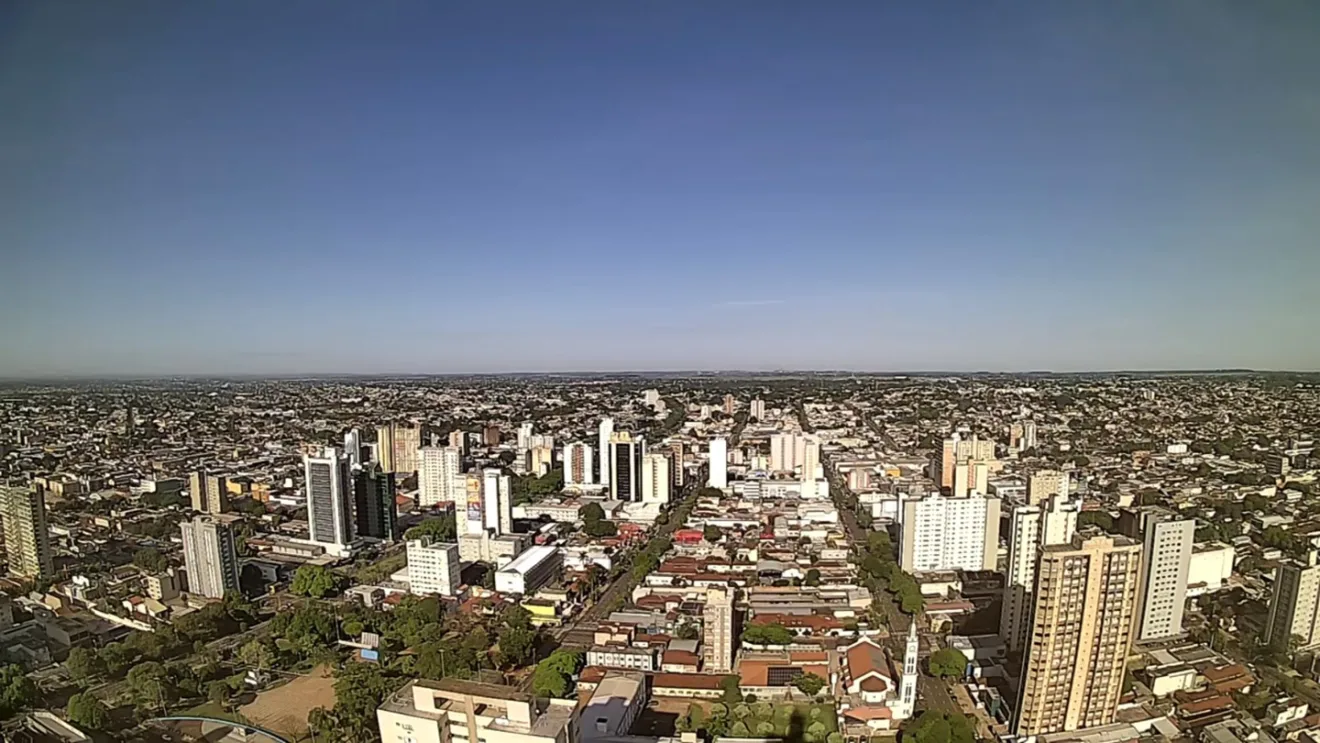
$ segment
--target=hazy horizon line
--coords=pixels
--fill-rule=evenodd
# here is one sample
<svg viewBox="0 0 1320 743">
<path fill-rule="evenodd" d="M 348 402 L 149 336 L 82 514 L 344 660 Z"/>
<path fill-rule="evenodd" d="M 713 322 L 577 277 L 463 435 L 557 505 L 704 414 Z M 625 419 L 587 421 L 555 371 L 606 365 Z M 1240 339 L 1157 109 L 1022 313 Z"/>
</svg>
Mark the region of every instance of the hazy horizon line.
<svg viewBox="0 0 1320 743">
<path fill-rule="evenodd" d="M 603 377 L 666 377 L 748 375 L 763 377 L 785 377 L 802 375 L 899 377 L 908 376 L 936 377 L 985 376 L 1036 377 L 1045 376 L 1142 375 L 1304 375 L 1320 375 L 1320 370 L 1280 369 L 1233 367 L 1191 367 L 1187 368 L 1124 368 L 1068 370 L 1033 369 L 986 369 L 968 370 L 932 369 L 888 370 L 835 368 L 831 369 L 778 369 L 769 371 L 749 369 L 651 369 L 617 370 L 436 372 L 324 372 L 284 373 L 125 373 L 26 375 L 0 375 L 0 384 L 70 382 L 172 381 L 177 380 L 200 381 L 214 380 L 275 381 L 353 379 L 394 379 L 536 377 L 596 378 Z"/>
</svg>

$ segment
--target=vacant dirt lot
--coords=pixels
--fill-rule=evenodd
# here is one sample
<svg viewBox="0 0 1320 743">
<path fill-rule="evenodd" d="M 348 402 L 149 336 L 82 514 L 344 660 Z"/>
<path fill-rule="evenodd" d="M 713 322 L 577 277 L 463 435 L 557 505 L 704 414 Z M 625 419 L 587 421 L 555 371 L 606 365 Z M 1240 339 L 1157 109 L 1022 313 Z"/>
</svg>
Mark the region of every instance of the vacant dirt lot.
<svg viewBox="0 0 1320 743">
<path fill-rule="evenodd" d="M 307 718 L 310 711 L 317 707 L 332 708 L 335 702 L 331 670 L 324 666 L 318 668 L 309 675 L 294 679 L 280 686 L 261 693 L 255 701 L 240 708 L 241 714 L 254 724 L 260 725 L 295 740 L 307 734 Z"/>
</svg>

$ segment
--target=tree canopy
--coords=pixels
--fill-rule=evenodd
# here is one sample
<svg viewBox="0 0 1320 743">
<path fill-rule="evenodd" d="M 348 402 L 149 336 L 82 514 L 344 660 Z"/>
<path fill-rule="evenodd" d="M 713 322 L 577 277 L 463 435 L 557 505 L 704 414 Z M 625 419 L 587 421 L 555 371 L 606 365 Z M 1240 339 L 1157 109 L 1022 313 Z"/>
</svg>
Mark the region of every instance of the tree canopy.
<svg viewBox="0 0 1320 743">
<path fill-rule="evenodd" d="M 952 648 L 943 648 L 932 653 L 928 661 L 931 674 L 943 678 L 954 678 L 961 677 L 966 673 L 967 660 L 964 654 Z"/>
<path fill-rule="evenodd" d="M 317 598 L 325 598 L 337 595 L 340 591 L 340 577 L 325 567 L 314 565 L 304 565 L 299 567 L 294 576 L 290 589 L 293 594 Z"/>
<path fill-rule="evenodd" d="M 456 517 L 452 514 L 444 514 L 437 517 L 426 519 L 419 524 L 407 530 L 404 536 L 407 540 L 419 539 L 423 537 L 431 537 L 434 541 L 447 542 L 453 542 L 456 538 Z"/>
</svg>

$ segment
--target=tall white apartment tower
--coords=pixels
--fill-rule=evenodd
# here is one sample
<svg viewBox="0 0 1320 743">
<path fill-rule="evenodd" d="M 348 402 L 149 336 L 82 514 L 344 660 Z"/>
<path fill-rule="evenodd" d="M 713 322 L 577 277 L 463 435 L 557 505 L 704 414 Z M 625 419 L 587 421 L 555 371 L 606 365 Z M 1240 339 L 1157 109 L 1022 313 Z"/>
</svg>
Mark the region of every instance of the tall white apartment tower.
<svg viewBox="0 0 1320 743">
<path fill-rule="evenodd" d="M 997 556 L 1000 509 L 1000 499 L 975 493 L 963 498 L 956 498 L 932 493 L 924 497 L 902 501 L 900 508 L 902 524 L 900 547 L 900 566 L 909 573 L 956 570 L 995 570 Z"/>
<path fill-rule="evenodd" d="M 820 467 L 820 442 L 815 436 L 807 438 L 803 451 L 802 469 L 800 478 L 801 484 L 801 494 L 803 498 L 814 498 L 819 495 L 818 490 L 820 483 L 818 479 Z"/>
<path fill-rule="evenodd" d="M 1019 505 L 1011 511 L 1008 561 L 1005 591 L 1001 613 L 1000 632 L 1010 653 L 1025 650 L 1034 602 L 1036 568 L 1040 549 L 1046 546 L 1069 544 L 1075 534 L 1080 503 L 1056 496 L 1038 505 Z"/>
<path fill-rule="evenodd" d="M 228 524 L 220 523 L 206 516 L 197 516 L 190 522 L 180 523 L 184 557 L 190 593 L 211 598 L 223 598 L 226 592 L 235 592 L 239 590 L 239 566 L 233 532 Z"/>
<path fill-rule="evenodd" d="M 352 497 L 352 479 L 349 458 L 335 447 L 326 447 L 319 456 L 304 455 L 304 469 L 310 537 L 312 541 L 325 546 L 327 551 L 333 554 L 343 554 L 353 540 Z"/>
<path fill-rule="evenodd" d="M 1138 617 L 1134 639 L 1139 643 L 1181 635 L 1188 576 L 1194 540 L 1195 521 L 1179 518 L 1173 512 L 1158 508 L 1124 509 L 1120 514 L 1118 526 L 1120 532 L 1142 543 L 1141 581 L 1137 604 Z"/>
<path fill-rule="evenodd" d="M 642 462 L 642 501 L 664 504 L 669 502 L 671 481 L 669 454 L 656 452 L 643 455 Z"/>
<path fill-rule="evenodd" d="M 612 456 L 610 456 L 610 440 L 614 433 L 614 423 L 612 418 L 606 417 L 599 423 L 598 438 L 598 451 L 600 455 L 598 464 L 599 470 L 599 485 L 610 486 L 610 471 Z"/>
<path fill-rule="evenodd" d="M 418 449 L 418 505 L 422 507 L 431 507 L 441 502 L 448 501 L 456 502 L 460 499 L 455 490 L 456 484 L 460 481 L 461 469 L 461 453 L 458 448 L 447 446 L 443 447 L 429 446 Z"/>
<path fill-rule="evenodd" d="M 564 471 L 564 481 L 566 486 L 578 486 L 594 484 L 595 481 L 593 455 L 592 447 L 586 443 L 576 442 L 564 446 L 562 456 Z"/>
<path fill-rule="evenodd" d="M 512 498 L 510 477 L 502 474 L 501 469 L 489 468 L 482 471 L 482 496 L 484 507 L 484 525 L 486 529 L 494 529 L 496 534 L 508 534 L 512 532 Z"/>
<path fill-rule="evenodd" d="M 727 470 L 728 456 L 727 441 L 723 438 L 713 438 L 709 444 L 709 464 L 708 487 L 724 489 L 728 486 Z"/>
</svg>

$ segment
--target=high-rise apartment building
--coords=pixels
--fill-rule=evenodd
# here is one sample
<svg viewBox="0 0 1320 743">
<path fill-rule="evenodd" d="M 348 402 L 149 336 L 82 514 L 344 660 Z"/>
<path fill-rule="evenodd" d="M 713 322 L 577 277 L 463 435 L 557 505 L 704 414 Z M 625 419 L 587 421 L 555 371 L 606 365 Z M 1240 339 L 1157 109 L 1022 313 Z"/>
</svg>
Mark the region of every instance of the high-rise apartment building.
<svg viewBox="0 0 1320 743">
<path fill-rule="evenodd" d="M 642 464 L 642 482 L 641 493 L 643 502 L 664 504 L 669 502 L 671 481 L 670 468 L 670 456 L 662 451 L 644 454 Z"/>
<path fill-rule="evenodd" d="M 54 576 L 53 554 L 50 547 L 44 491 L 35 487 L 18 487 L 0 486 L 0 519 L 3 523 L 3 533 L 10 575 L 26 578 L 49 578 Z"/>
<path fill-rule="evenodd" d="M 369 463 L 352 469 L 356 534 L 361 537 L 367 537 L 387 541 L 396 541 L 399 536 L 399 524 L 395 494 L 395 474 L 383 470 L 377 463 Z"/>
<path fill-rule="evenodd" d="M 645 440 L 640 437 L 633 437 L 631 433 L 619 430 L 611 435 L 608 449 L 609 453 L 609 479 L 614 499 L 631 502 L 636 502 L 642 500 L 642 457 L 645 452 Z"/>
<path fill-rule="evenodd" d="M 709 487 L 723 489 L 728 487 L 728 477 L 727 473 L 728 457 L 727 441 L 723 438 L 714 438 L 709 442 L 708 483 Z"/>
<path fill-rule="evenodd" d="M 581 441 L 565 445 L 562 454 L 564 473 L 564 481 L 566 486 L 580 486 L 594 484 L 595 478 L 592 446 Z"/>
<path fill-rule="evenodd" d="M 1142 543 L 1142 562 L 1141 585 L 1138 595 L 1136 641 L 1145 642 L 1173 637 L 1182 634 L 1182 624 L 1195 529 L 1195 521 L 1181 518 L 1167 509 L 1148 507 L 1122 510 L 1118 522 L 1118 531 Z"/>
<path fill-rule="evenodd" d="M 240 590 L 239 566 L 234 537 L 231 527 L 208 516 L 197 516 L 193 520 L 180 524 L 184 558 L 190 593 L 211 598 L 223 598 L 226 592 L 235 592 Z"/>
<path fill-rule="evenodd" d="M 731 394 L 725 394 L 723 401 L 723 412 L 727 415 L 732 416 L 736 412 L 737 402 L 735 397 Z"/>
<path fill-rule="evenodd" d="M 759 398 L 754 398 L 749 405 L 749 418 L 753 418 L 759 421 L 764 421 L 766 412 L 764 401 Z"/>
<path fill-rule="evenodd" d="M 539 477 L 548 474 L 553 467 L 553 447 L 537 445 L 527 450 L 527 455 L 526 468 L 529 474 Z"/>
<path fill-rule="evenodd" d="M 598 431 L 598 449 L 599 455 L 597 483 L 606 486 L 611 484 L 611 473 L 613 457 L 613 451 L 610 445 L 614 432 L 614 424 L 612 418 L 606 417 L 601 420 Z"/>
<path fill-rule="evenodd" d="M 951 490 L 954 483 L 954 467 L 957 463 L 972 460 L 984 462 L 991 462 L 995 460 L 995 445 L 993 440 L 980 439 L 974 435 L 966 439 L 955 433 L 952 437 L 943 441 L 941 452 L 932 463 L 932 477 L 941 489 Z"/>
<path fill-rule="evenodd" d="M 468 445 L 468 439 L 465 431 L 459 429 L 449 433 L 447 440 L 448 446 L 458 449 L 461 456 L 466 456 Z"/>
<path fill-rule="evenodd" d="M 1141 546 L 1127 539 L 1100 536 L 1084 540 L 1077 536 L 1071 544 L 1044 546 L 1040 552 L 1030 636 L 1014 723 L 1016 735 L 1024 737 L 1079 730 L 1111 724 L 1115 718 L 1136 616 L 1136 606 L 1140 577 Z"/>
<path fill-rule="evenodd" d="M 1316 551 L 1310 550 L 1306 562 L 1290 561 L 1281 563 L 1276 569 L 1268 619 L 1263 638 L 1266 644 L 1287 648 L 1291 638 L 1299 637 L 1297 650 L 1312 650 L 1320 646 L 1320 569 Z"/>
<path fill-rule="evenodd" d="M 963 497 L 971 493 L 983 493 L 988 492 L 990 462 L 969 459 L 957 462 L 954 467 L 953 483 L 949 492 L 955 497 Z"/>
<path fill-rule="evenodd" d="M 202 513 L 218 514 L 228 512 L 229 504 L 228 482 L 226 477 L 217 475 L 210 475 L 203 471 L 194 471 L 189 478 L 189 486 L 192 509 Z"/>
<path fill-rule="evenodd" d="M 485 529 L 492 530 L 498 535 L 512 533 L 512 505 L 511 478 L 495 467 L 482 470 L 482 498 Z"/>
<path fill-rule="evenodd" d="M 483 443 L 488 447 L 495 447 L 500 445 L 502 438 L 502 433 L 500 427 L 494 424 L 491 424 L 484 427 L 483 432 Z"/>
<path fill-rule="evenodd" d="M 461 584 L 460 575 L 461 568 L 459 550 L 459 544 L 453 543 L 433 542 L 428 536 L 421 539 L 409 540 L 406 545 L 409 591 L 416 595 L 431 595 L 454 596 Z"/>
<path fill-rule="evenodd" d="M 348 455 L 350 462 L 350 466 L 361 466 L 363 463 L 363 445 L 360 431 L 356 427 L 347 431 L 344 435 L 344 451 Z"/>
<path fill-rule="evenodd" d="M 376 436 L 376 460 L 386 472 L 397 472 L 394 460 L 394 424 L 377 427 Z"/>
<path fill-rule="evenodd" d="M 534 429 L 533 423 L 529 422 L 525 422 L 520 425 L 516 434 L 516 448 L 520 451 L 525 451 L 531 447 L 531 439 Z"/>
<path fill-rule="evenodd" d="M 1037 441 L 1036 423 L 1030 419 L 1011 424 L 1009 447 L 1012 451 L 1019 453 L 1036 447 Z"/>
<path fill-rule="evenodd" d="M 680 488 L 686 483 L 684 466 L 685 462 L 685 448 L 682 441 L 676 441 L 669 444 L 671 455 L 671 471 L 673 487 Z"/>
<path fill-rule="evenodd" d="M 706 601 L 702 616 L 703 628 L 703 673 L 730 673 L 733 669 L 735 636 L 734 631 L 734 595 L 732 589 L 711 587 L 706 590 Z"/>
<path fill-rule="evenodd" d="M 1069 473 L 1052 470 L 1038 470 L 1030 475 L 1028 482 L 1027 495 L 1027 501 L 1029 505 L 1035 505 L 1045 501 L 1055 496 L 1068 497 L 1070 488 Z"/>
<path fill-rule="evenodd" d="M 1001 501 L 995 497 L 976 493 L 960 498 L 931 493 L 925 496 L 901 501 L 901 524 L 900 565 L 908 573 L 956 570 L 995 570 L 996 562 Z"/>
<path fill-rule="evenodd" d="M 456 488 L 462 473 L 462 458 L 460 450 L 454 447 L 439 447 L 432 446 L 421 448 L 418 452 L 418 506 L 428 509 L 442 502 L 459 500 Z"/>
<path fill-rule="evenodd" d="M 423 445 L 423 426 L 403 423 L 392 423 L 377 429 L 378 454 L 379 462 L 386 471 L 400 473 L 406 477 L 418 470 L 418 451 Z"/>
<path fill-rule="evenodd" d="M 330 554 L 344 554 L 353 540 L 353 531 L 351 494 L 352 480 L 348 457 L 335 447 L 325 447 L 319 456 L 304 455 L 304 469 L 310 537 L 312 541 L 323 545 Z"/>
<path fill-rule="evenodd" d="M 770 437 L 770 469 L 777 472 L 792 472 L 802 465 L 806 456 L 807 437 L 803 434 L 790 432 L 775 434 Z"/>
<path fill-rule="evenodd" d="M 1006 582 L 1001 614 L 1000 633 L 1009 651 L 1015 653 L 1023 651 L 1026 645 L 1034 601 L 1037 562 L 1041 548 L 1047 546 L 1069 544 L 1075 535 L 1080 503 L 1056 497 L 1037 505 L 1018 505 L 1012 509 L 1010 517 L 1009 548 Z"/>
</svg>

